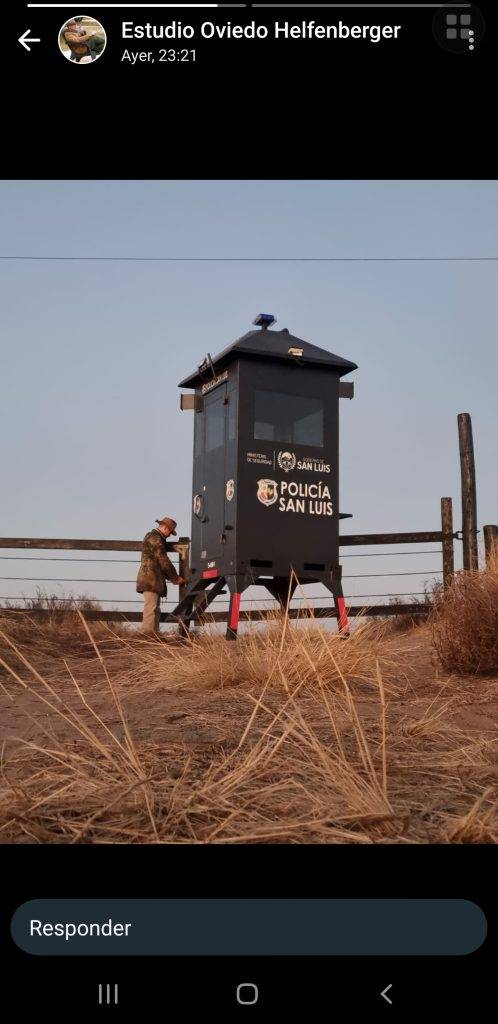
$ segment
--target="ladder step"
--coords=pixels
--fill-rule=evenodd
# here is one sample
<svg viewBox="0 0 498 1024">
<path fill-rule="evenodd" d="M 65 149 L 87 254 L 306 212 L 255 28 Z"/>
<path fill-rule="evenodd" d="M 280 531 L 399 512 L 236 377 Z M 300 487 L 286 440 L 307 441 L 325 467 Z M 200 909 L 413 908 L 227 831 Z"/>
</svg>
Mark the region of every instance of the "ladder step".
<svg viewBox="0 0 498 1024">
<path fill-rule="evenodd" d="M 190 620 L 194 621 L 209 605 L 215 596 L 226 594 L 226 590 L 220 588 L 224 586 L 225 580 L 221 577 L 216 578 L 198 579 L 192 583 L 189 588 L 171 614 L 173 618 Z"/>
</svg>

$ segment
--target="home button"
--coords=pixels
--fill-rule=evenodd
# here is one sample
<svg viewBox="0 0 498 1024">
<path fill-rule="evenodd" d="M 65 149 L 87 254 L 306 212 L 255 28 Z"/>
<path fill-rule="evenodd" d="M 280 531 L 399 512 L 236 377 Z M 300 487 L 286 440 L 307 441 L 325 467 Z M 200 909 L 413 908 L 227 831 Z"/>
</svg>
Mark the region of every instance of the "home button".
<svg viewBox="0 0 498 1024">
<path fill-rule="evenodd" d="M 259 994 L 257 985 L 253 983 L 240 983 L 237 987 L 236 993 L 237 1003 L 241 1005 L 254 1005 L 258 1002 Z"/>
</svg>

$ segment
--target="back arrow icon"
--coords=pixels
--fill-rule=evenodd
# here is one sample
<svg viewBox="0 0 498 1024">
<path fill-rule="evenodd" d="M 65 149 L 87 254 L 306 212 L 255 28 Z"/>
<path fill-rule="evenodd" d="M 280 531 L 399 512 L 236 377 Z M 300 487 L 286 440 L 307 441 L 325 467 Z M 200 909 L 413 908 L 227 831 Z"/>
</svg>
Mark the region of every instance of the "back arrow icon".
<svg viewBox="0 0 498 1024">
<path fill-rule="evenodd" d="M 392 999 L 386 994 L 393 988 L 392 984 L 390 984 L 380 993 L 382 998 L 388 1003 L 392 1006 Z"/>
<path fill-rule="evenodd" d="M 30 28 L 23 33 L 23 35 L 17 41 L 30 53 L 31 48 L 27 43 L 36 43 L 42 41 L 38 38 L 29 38 Z"/>
</svg>

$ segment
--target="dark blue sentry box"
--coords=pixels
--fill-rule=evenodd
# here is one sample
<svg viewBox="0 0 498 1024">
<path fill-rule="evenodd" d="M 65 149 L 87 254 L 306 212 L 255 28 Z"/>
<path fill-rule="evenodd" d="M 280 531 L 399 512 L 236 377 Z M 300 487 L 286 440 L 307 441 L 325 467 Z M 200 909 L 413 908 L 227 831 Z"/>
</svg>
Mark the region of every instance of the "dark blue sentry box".
<svg viewBox="0 0 498 1024">
<path fill-rule="evenodd" d="M 481 908 L 471 901 L 460 899 L 145 899 L 36 899 L 22 904 L 13 915 L 11 929 L 13 940 L 24 951 L 36 955 L 95 956 L 366 956 L 459 956 L 475 952 L 485 941 L 487 930 L 486 918 Z"/>
<path fill-rule="evenodd" d="M 353 396 L 353 383 L 340 380 L 358 367 L 354 363 L 283 330 L 270 330 L 275 321 L 273 314 L 261 313 L 255 319 L 254 328 L 212 358 L 210 354 L 179 385 L 195 392 L 182 395 L 181 408 L 194 410 L 194 436 L 190 590 L 173 614 L 186 625 L 201 600 L 204 609 L 226 584 L 231 595 L 227 640 L 236 638 L 241 593 L 252 584 L 264 586 L 283 607 L 297 585 L 321 582 L 336 599 L 343 599 L 339 558 L 339 434 L 339 398 Z"/>
</svg>

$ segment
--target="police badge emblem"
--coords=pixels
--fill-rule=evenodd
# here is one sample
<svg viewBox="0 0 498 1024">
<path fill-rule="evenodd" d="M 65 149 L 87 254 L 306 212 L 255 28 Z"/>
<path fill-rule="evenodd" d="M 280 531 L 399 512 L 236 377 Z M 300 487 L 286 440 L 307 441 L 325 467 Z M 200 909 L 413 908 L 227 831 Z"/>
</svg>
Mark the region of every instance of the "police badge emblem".
<svg viewBox="0 0 498 1024">
<path fill-rule="evenodd" d="M 262 479 L 258 481 L 257 499 L 263 504 L 267 506 L 273 505 L 278 500 L 278 485 L 276 481 L 269 479 Z"/>
</svg>

